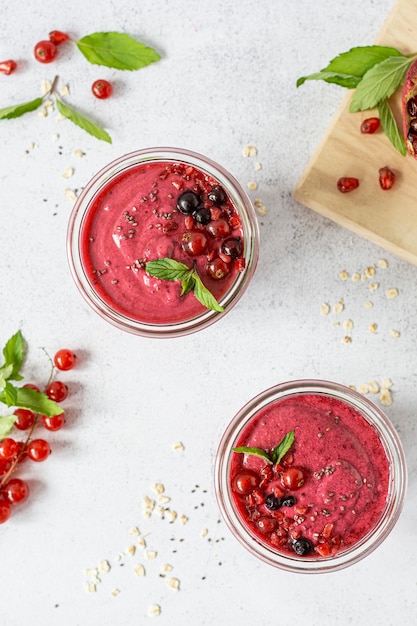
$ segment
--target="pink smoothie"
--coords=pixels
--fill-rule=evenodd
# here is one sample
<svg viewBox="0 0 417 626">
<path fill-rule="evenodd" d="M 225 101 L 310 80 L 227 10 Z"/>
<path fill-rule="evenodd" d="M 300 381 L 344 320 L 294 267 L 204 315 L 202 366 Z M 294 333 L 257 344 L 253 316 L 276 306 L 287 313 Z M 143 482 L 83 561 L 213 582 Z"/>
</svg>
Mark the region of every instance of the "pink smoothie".
<svg viewBox="0 0 417 626">
<path fill-rule="evenodd" d="M 90 203 L 81 229 L 81 259 L 92 288 L 107 305 L 128 318 L 151 324 L 175 323 L 194 318 L 206 310 L 190 292 L 181 297 L 181 283 L 154 278 L 145 271 L 145 263 L 168 256 L 190 267 L 194 264 L 204 284 L 219 301 L 235 281 L 238 273 L 244 269 L 243 249 L 244 245 L 241 221 L 235 206 L 227 193 L 221 203 L 213 203 L 209 198 L 211 190 L 219 185 L 218 181 L 193 166 L 180 163 L 155 161 L 139 164 L 119 174 L 105 185 Z M 178 199 L 185 191 L 193 191 L 199 198 L 202 207 L 210 210 L 210 223 L 201 224 L 190 215 L 185 215 L 176 208 Z M 203 253 L 193 256 L 185 252 L 182 245 L 184 233 L 200 231 L 206 235 L 207 243 Z M 238 238 L 241 243 L 241 254 L 231 257 L 222 253 L 222 243 L 229 238 Z M 212 277 L 207 269 L 211 262 L 220 258 L 226 263 L 226 274 L 220 279 Z"/>
<path fill-rule="evenodd" d="M 310 547 L 305 557 L 327 557 L 352 546 L 372 529 L 378 521 L 385 506 L 389 484 L 389 467 L 387 457 L 377 432 L 356 409 L 337 399 L 316 394 L 302 394 L 278 400 L 260 411 L 249 423 L 239 437 L 236 446 L 255 447 L 270 451 L 280 442 L 286 433 L 294 429 L 295 439 L 293 445 L 278 465 L 272 466 L 256 456 L 233 452 L 230 475 L 234 503 L 243 522 L 259 541 L 279 552 L 294 554 L 296 540 L 306 539 Z M 248 469 L 253 484 L 250 493 L 241 494 L 236 487 L 237 481 Z M 301 479 L 290 488 L 285 480 L 286 476 L 295 474 L 301 469 Z M 285 503 L 272 510 L 266 505 L 271 494 Z M 294 501 L 285 502 L 289 495 Z"/>
</svg>

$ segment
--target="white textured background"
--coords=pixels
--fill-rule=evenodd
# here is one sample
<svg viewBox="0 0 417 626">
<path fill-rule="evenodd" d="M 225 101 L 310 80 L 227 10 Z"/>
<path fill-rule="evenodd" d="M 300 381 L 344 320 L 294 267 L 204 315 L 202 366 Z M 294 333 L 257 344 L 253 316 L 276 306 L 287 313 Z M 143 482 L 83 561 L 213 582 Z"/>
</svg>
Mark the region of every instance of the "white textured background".
<svg viewBox="0 0 417 626">
<path fill-rule="evenodd" d="M 0 530 L 0 620 L 3 625 L 128 626 L 148 623 L 147 608 L 155 602 L 163 608 L 157 623 L 175 625 L 259 624 L 413 626 L 417 618 L 417 479 L 415 415 L 417 371 L 416 268 L 295 203 L 289 196 L 342 99 L 342 89 L 313 82 L 296 91 L 296 78 L 324 67 L 333 56 L 354 46 L 372 44 L 393 5 L 393 0 L 239 0 L 152 0 L 1 2 L 0 59 L 16 58 L 20 71 L 0 78 L 0 108 L 39 96 L 41 81 L 59 75 L 61 84 L 70 85 L 69 103 L 107 128 L 113 139 L 112 146 L 96 140 L 55 113 L 43 119 L 35 112 L 16 120 L 0 120 L 0 271 L 1 345 L 20 327 L 29 345 L 25 376 L 42 384 L 50 367 L 41 346 L 51 354 L 60 347 L 70 347 L 79 355 L 79 366 L 62 377 L 70 385 L 66 429 L 50 436 L 54 455 L 43 465 L 21 467 L 33 495 Z M 354 385 L 392 377 L 393 405 L 386 410 L 402 437 L 409 465 L 410 485 L 402 518 L 385 543 L 365 561 L 337 574 L 318 576 L 290 575 L 262 564 L 245 552 L 220 521 L 213 491 L 213 463 L 218 441 L 231 416 L 252 396 L 275 383 L 299 377 L 320 377 Z M 226 166 L 244 185 L 253 180 L 260 186 L 251 198 L 260 198 L 269 211 L 260 221 L 262 255 L 250 290 L 229 315 L 202 333 L 175 340 L 147 340 L 122 333 L 97 317 L 81 299 L 68 272 L 65 248 L 66 226 L 72 205 L 64 190 L 79 190 L 103 165 L 126 152 L 159 144 L 199 150 Z M 32 47 L 53 29 L 68 31 L 75 39 L 96 31 L 121 30 L 156 48 L 164 59 L 138 72 L 125 73 L 88 64 L 75 47 L 65 44 L 56 63 L 44 66 L 33 60 Z M 143 517 L 142 500 L 159 480 L 165 485 L 173 509 L 190 517 L 187 525 Z M 340 281 L 339 271 L 360 272 L 382 258 L 390 263 L 377 274 L 381 287 L 372 297 L 374 308 L 367 311 L 368 284 Z M 128 531 L 136 525 L 147 537 L 148 547 L 159 551 L 156 560 L 146 561 L 141 552 L 115 560 L 133 541 Z M 109 559 L 113 566 L 93 595 L 85 592 L 84 569 L 95 567 L 100 559 Z M 89 92 L 95 78 L 108 78 L 116 85 L 113 98 L 98 102 Z M 162 563 L 170 563 L 181 584 L 180 592 L 171 591 L 159 575 Z M 339 315 L 320 316 L 322 301 L 333 305 L 343 297 L 346 309 Z M 351 345 L 342 344 L 344 329 L 334 323 L 349 318 L 354 322 Z M 259 149 L 256 159 L 243 159 L 242 150 L 250 143 Z M 142 580 L 133 574 L 133 565 L 143 562 L 148 575 Z M 384 290 L 398 287 L 399 298 L 387 302 Z M 174 453 L 171 445 L 182 440 L 186 450 Z M 61 178 L 67 167 L 75 168 L 72 179 Z M 366 332 L 371 322 L 378 323 L 378 334 Z M 400 339 L 390 337 L 391 328 L 401 331 Z M 86 153 L 81 159 L 73 155 L 78 148 Z"/>
</svg>

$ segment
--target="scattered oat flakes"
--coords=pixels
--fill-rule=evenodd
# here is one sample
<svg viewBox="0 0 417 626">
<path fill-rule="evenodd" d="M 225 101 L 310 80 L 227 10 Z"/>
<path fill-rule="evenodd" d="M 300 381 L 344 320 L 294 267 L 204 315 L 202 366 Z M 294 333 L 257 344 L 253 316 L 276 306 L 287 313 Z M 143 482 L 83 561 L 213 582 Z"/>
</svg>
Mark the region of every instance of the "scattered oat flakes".
<svg viewBox="0 0 417 626">
<path fill-rule="evenodd" d="M 364 394 L 368 394 L 369 392 L 369 384 L 367 383 L 360 383 L 358 387 L 360 393 Z"/>
<path fill-rule="evenodd" d="M 380 389 L 380 387 L 377 381 L 371 381 L 368 386 L 369 393 L 375 394 L 379 393 Z"/>
<path fill-rule="evenodd" d="M 134 555 L 136 551 L 136 547 L 133 545 L 129 545 L 126 550 L 126 554 Z"/>
<path fill-rule="evenodd" d="M 370 266 L 365 269 L 365 275 L 367 278 L 371 278 L 375 276 L 375 273 L 376 271 L 374 266 Z"/>
<path fill-rule="evenodd" d="M 267 207 L 265 206 L 261 200 L 262 199 L 255 199 L 254 201 L 254 205 L 257 211 L 257 212 L 261 217 L 266 215 L 268 211 Z"/>
<path fill-rule="evenodd" d="M 165 510 L 162 506 L 158 505 L 155 508 L 155 512 L 162 518 L 164 518 Z"/>
<path fill-rule="evenodd" d="M 365 309 L 366 308 L 371 308 L 373 307 L 373 303 L 370 301 L 368 300 L 364 302 Z"/>
<path fill-rule="evenodd" d="M 361 279 L 364 283 L 367 279 L 367 277 L 366 273 L 362 273 L 361 275 Z"/>
<path fill-rule="evenodd" d="M 84 575 L 90 577 L 99 575 L 98 574 L 98 569 L 96 568 L 89 568 L 85 570 L 84 571 Z"/>
<path fill-rule="evenodd" d="M 367 331 L 374 334 L 378 331 L 377 330 L 378 327 L 376 323 L 371 323 L 368 327 Z"/>
<path fill-rule="evenodd" d="M 341 299 L 333 306 L 333 311 L 337 314 L 341 313 L 344 309 L 344 304 Z"/>
<path fill-rule="evenodd" d="M 248 184 L 248 189 L 252 191 L 256 190 L 258 188 L 258 184 L 256 182 L 252 181 L 251 180 Z"/>
<path fill-rule="evenodd" d="M 89 593 L 93 593 L 97 591 L 96 585 L 94 583 L 89 581 L 90 582 L 86 582 L 84 586 L 86 591 Z"/>
<path fill-rule="evenodd" d="M 60 135 L 56 133 L 52 136 L 52 140 L 54 141 L 58 141 L 58 140 L 60 137 Z"/>
<path fill-rule="evenodd" d="M 65 84 L 64 86 L 63 84 L 60 90 L 60 94 L 63 96 L 65 96 L 69 95 L 69 86 Z"/>
<path fill-rule="evenodd" d="M 74 151 L 74 155 L 80 158 L 86 155 L 85 154 L 81 149 L 80 149 L 78 149 Z"/>
<path fill-rule="evenodd" d="M 70 167 L 69 167 L 62 173 L 61 177 L 67 179 L 73 176 L 74 172 L 74 168 Z"/>
<path fill-rule="evenodd" d="M 184 514 L 182 514 L 179 519 L 180 519 L 181 524 L 184 525 L 187 523 L 189 518 Z"/>
<path fill-rule="evenodd" d="M 162 505 L 169 503 L 171 499 L 169 496 L 163 495 L 158 498 L 158 503 Z"/>
<path fill-rule="evenodd" d="M 161 483 L 157 483 L 153 485 L 153 490 L 156 492 L 154 493 L 160 494 L 164 493 L 165 489 L 164 485 Z"/>
<path fill-rule="evenodd" d="M 379 283 L 377 282 L 373 282 L 369 284 L 369 290 L 373 292 L 379 288 Z"/>
<path fill-rule="evenodd" d="M 254 165 L 255 170 L 259 171 L 260 169 L 261 171 L 262 167 L 261 163 L 257 162 Z"/>
<path fill-rule="evenodd" d="M 383 269 L 386 269 L 388 266 L 388 261 L 385 259 L 380 258 L 378 262 L 378 266 Z"/>
<path fill-rule="evenodd" d="M 389 389 L 387 389 L 383 388 L 380 395 L 380 399 L 381 403 L 385 406 L 390 406 L 392 403 L 392 397 L 390 392 Z"/>
<path fill-rule="evenodd" d="M 252 157 L 257 155 L 257 151 L 256 147 L 252 146 L 253 145 L 249 145 L 244 148 L 242 153 L 244 157 Z"/>
<path fill-rule="evenodd" d="M 171 589 L 178 590 L 180 589 L 180 580 L 174 577 L 171 577 L 166 580 L 167 586 L 171 588 Z"/>
<path fill-rule="evenodd" d="M 342 343 L 347 344 L 353 343 L 352 342 L 352 338 L 349 336 L 344 336 L 342 339 Z"/>
<path fill-rule="evenodd" d="M 111 595 L 115 597 L 118 595 L 119 595 L 120 591 L 118 588 L 116 588 L 112 590 Z"/>
<path fill-rule="evenodd" d="M 171 571 L 172 571 L 173 567 L 171 564 L 165 563 L 161 566 L 161 570 L 163 573 L 167 573 Z"/>
<path fill-rule="evenodd" d="M 400 332 L 398 330 L 392 329 L 390 333 L 391 337 L 395 338 L 399 338 L 400 336 Z"/>
<path fill-rule="evenodd" d="M 176 451 L 182 451 L 186 448 L 184 446 L 181 442 L 177 442 L 173 444 L 173 449 Z"/>
<path fill-rule="evenodd" d="M 42 79 L 41 86 L 42 93 L 46 94 L 47 93 L 51 90 L 52 84 L 50 80 L 45 80 L 47 79 L 43 80 Z"/>
<path fill-rule="evenodd" d="M 157 616 L 161 614 L 161 609 L 160 605 L 156 604 L 155 604 L 148 606 L 148 616 L 152 617 Z"/>
<path fill-rule="evenodd" d="M 152 560 L 156 558 L 157 556 L 157 551 L 153 550 L 148 550 L 145 552 L 145 556 L 148 560 Z"/>
<path fill-rule="evenodd" d="M 139 529 L 136 527 L 132 527 L 129 532 L 130 535 L 133 536 L 137 536 L 141 533 L 139 533 Z"/>
<path fill-rule="evenodd" d="M 321 315 L 326 316 L 330 313 L 330 307 L 328 303 L 322 303 L 320 309 Z"/>
<path fill-rule="evenodd" d="M 74 203 L 76 202 L 77 198 L 76 192 L 72 190 L 68 188 L 64 190 L 64 196 L 69 199 Z"/>
<path fill-rule="evenodd" d="M 200 535 L 203 539 L 204 538 L 208 535 L 208 531 L 209 532 L 207 528 L 205 528 L 201 531 Z"/>
<path fill-rule="evenodd" d="M 155 501 L 147 496 L 144 496 L 143 502 L 144 504 L 145 512 L 149 512 L 149 513 L 153 511 L 155 506 Z"/>
<path fill-rule="evenodd" d="M 47 117 L 47 112 L 46 108 L 43 108 L 43 107 L 39 109 L 38 114 L 39 117 Z"/>
<path fill-rule="evenodd" d="M 352 280 L 352 281 L 356 282 L 360 280 L 360 274 L 356 272 L 354 273 L 353 273 L 351 278 Z"/>
<path fill-rule="evenodd" d="M 177 517 L 177 513 L 176 512 L 169 509 L 166 509 L 165 514 L 166 512 L 166 516 L 170 523 L 173 523 Z"/>
<path fill-rule="evenodd" d="M 398 289 L 396 288 L 391 288 L 387 290 L 386 289 L 385 294 L 388 299 L 392 299 L 397 297 L 399 293 Z"/>
<path fill-rule="evenodd" d="M 347 280 L 349 277 L 348 272 L 347 274 L 346 270 L 342 270 L 341 272 L 340 270 L 339 277 L 343 280 Z"/>
<path fill-rule="evenodd" d="M 137 546 L 144 549 L 146 546 L 146 541 L 144 537 L 139 537 L 137 542 Z"/>
<path fill-rule="evenodd" d="M 105 560 L 101 560 L 99 563 L 99 567 L 98 569 L 100 573 L 107 573 L 110 571 L 111 567 L 109 561 Z"/>
<path fill-rule="evenodd" d="M 353 328 L 353 321 L 350 319 L 346 319 L 343 323 L 343 328 L 346 330 L 352 330 Z"/>
<path fill-rule="evenodd" d="M 144 566 L 141 564 L 139 564 L 134 567 L 134 573 L 139 577 L 143 577 L 147 574 L 146 573 Z"/>
<path fill-rule="evenodd" d="M 388 389 L 392 387 L 393 383 L 391 379 L 387 377 L 384 377 L 381 383 L 381 387 L 384 389 Z"/>
</svg>

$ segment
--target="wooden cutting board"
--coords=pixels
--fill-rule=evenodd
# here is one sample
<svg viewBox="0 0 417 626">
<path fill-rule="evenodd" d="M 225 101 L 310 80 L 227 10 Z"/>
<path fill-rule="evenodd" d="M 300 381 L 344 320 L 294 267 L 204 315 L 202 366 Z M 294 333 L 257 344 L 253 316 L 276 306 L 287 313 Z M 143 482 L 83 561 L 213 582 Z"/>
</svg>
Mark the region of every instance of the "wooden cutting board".
<svg viewBox="0 0 417 626">
<path fill-rule="evenodd" d="M 359 128 L 363 119 L 372 116 L 371 112 L 348 113 L 352 94 L 348 91 L 325 136 L 293 191 L 293 197 L 307 207 L 336 222 L 410 262 L 417 265 L 417 160 L 409 155 L 404 157 L 395 149 L 381 130 L 373 135 L 361 135 Z M 405 54 L 417 51 L 417 0 L 398 0 L 375 42 L 379 45 L 393 46 Z M 396 173 L 396 182 L 392 190 L 382 191 L 378 181 L 378 169 L 386 165 Z M 336 182 L 340 176 L 353 176 L 360 180 L 359 188 L 346 194 L 337 191 Z M 392 98 L 390 102 L 397 120 L 401 124 L 401 94 L 399 90 Z M 308 90 L 314 88 L 314 83 L 307 82 L 300 89 Z M 323 67 L 328 63 L 330 59 L 323 59 Z M 319 68 L 311 68 L 312 73 Z"/>
</svg>

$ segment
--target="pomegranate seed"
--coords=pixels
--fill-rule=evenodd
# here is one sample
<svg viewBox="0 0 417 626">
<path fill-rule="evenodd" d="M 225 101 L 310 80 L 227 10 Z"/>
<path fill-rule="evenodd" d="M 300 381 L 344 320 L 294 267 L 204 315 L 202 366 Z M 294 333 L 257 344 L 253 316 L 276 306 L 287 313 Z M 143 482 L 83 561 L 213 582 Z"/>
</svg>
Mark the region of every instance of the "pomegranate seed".
<svg viewBox="0 0 417 626">
<path fill-rule="evenodd" d="M 317 549 L 316 550 L 320 556 L 328 556 L 332 553 L 332 549 L 330 545 L 326 542 L 324 543 L 318 544 L 315 549 Z"/>
<path fill-rule="evenodd" d="M 276 522 L 273 518 L 267 517 L 260 517 L 257 522 L 257 526 L 260 532 L 264 534 L 272 532 L 275 528 L 276 526 Z"/>
<path fill-rule="evenodd" d="M 351 177 L 340 177 L 337 182 L 337 186 L 338 190 L 342 193 L 347 193 L 352 191 L 358 187 L 359 185 L 359 181 L 357 178 Z"/>
<path fill-rule="evenodd" d="M 0 62 L 0 72 L 6 74 L 4 75 L 9 75 L 14 72 L 17 67 L 16 61 L 12 60 L 8 60 L 6 61 Z"/>
<path fill-rule="evenodd" d="M 394 185 L 396 178 L 395 174 L 389 168 L 385 166 L 385 167 L 379 169 L 379 181 L 380 185 L 383 190 L 389 190 Z"/>
<path fill-rule="evenodd" d="M 360 128 L 360 132 L 363 134 L 374 134 L 380 127 L 380 119 L 375 117 L 371 117 L 373 118 L 368 118 L 363 121 Z"/>
</svg>

